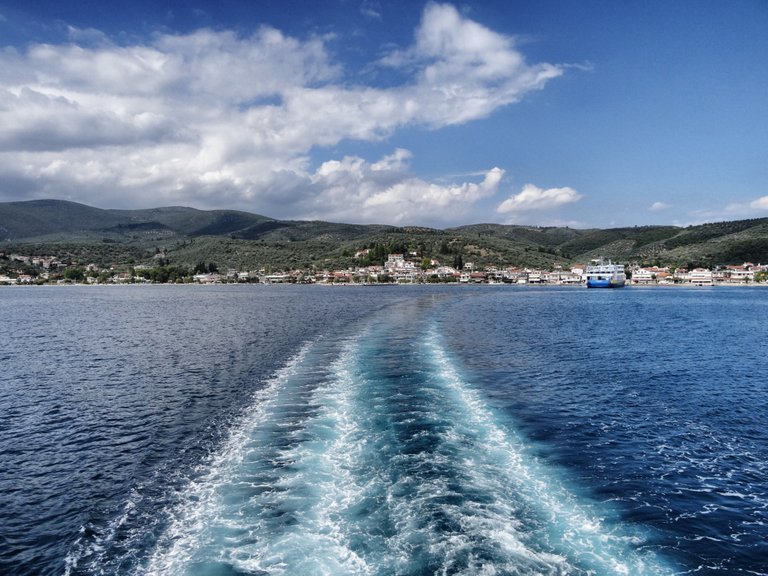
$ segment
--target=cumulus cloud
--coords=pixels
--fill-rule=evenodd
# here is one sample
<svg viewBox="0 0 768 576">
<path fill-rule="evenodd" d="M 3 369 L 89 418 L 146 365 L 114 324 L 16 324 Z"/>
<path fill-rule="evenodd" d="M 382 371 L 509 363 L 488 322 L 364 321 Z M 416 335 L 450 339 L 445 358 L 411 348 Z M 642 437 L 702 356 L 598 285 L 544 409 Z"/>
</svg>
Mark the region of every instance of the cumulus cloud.
<svg viewBox="0 0 768 576">
<path fill-rule="evenodd" d="M 532 184 L 526 184 L 523 188 L 520 193 L 511 196 L 503 202 L 497 208 L 497 212 L 503 214 L 511 214 L 532 211 L 541 211 L 550 210 L 579 201 L 584 196 L 570 187 L 542 189 Z"/>
<path fill-rule="evenodd" d="M 423 20 L 416 34 L 416 42 L 409 50 L 392 53 L 382 60 L 382 64 L 395 66 L 410 65 L 417 70 L 415 84 L 402 92 L 420 121 L 435 127 L 461 123 L 486 116 L 499 107 L 519 101 L 526 93 L 543 88 L 547 81 L 561 75 L 564 68 L 548 64 L 528 65 L 520 52 L 516 49 L 512 38 L 499 34 L 475 22 L 462 17 L 454 7 L 449 5 L 429 4 L 425 9 Z"/>
<path fill-rule="evenodd" d="M 157 34 L 143 44 L 117 45 L 95 31 L 72 32 L 68 45 L 36 44 L 23 49 L 0 49 L 0 180 L 14 185 L 0 192 L 8 199 L 49 196 L 115 206 L 143 206 L 169 203 L 211 207 L 236 207 L 282 217 L 414 222 L 422 218 L 439 220 L 496 192 L 503 170 L 489 169 L 481 182 L 440 185 L 420 179 L 409 172 L 408 152 L 401 150 L 374 162 L 353 156 L 314 164 L 309 159 L 342 141 L 381 141 L 407 125 L 435 129 L 488 116 L 499 107 L 514 103 L 562 73 L 564 68 L 548 64 L 528 65 L 512 40 L 466 18 L 450 5 L 428 4 L 410 47 L 390 54 L 381 64 L 398 67 L 405 79 L 398 85 L 383 87 L 352 84 L 329 52 L 327 37 L 298 39 L 266 26 L 249 35 L 203 29 L 189 34 Z"/>
<path fill-rule="evenodd" d="M 410 175 L 408 163 L 410 152 L 399 148 L 392 154 L 372 164 L 361 158 L 352 156 L 325 162 L 310 177 L 312 193 L 299 201 L 301 212 L 312 218 L 327 218 L 339 221 L 382 222 L 401 224 L 429 221 L 435 224 L 444 224 L 456 219 L 478 201 L 496 194 L 505 171 L 496 167 L 484 173 L 481 181 L 446 184 L 436 184 Z"/>
<path fill-rule="evenodd" d="M 663 202 L 657 201 L 658 202 L 654 202 L 649 208 L 649 211 L 656 213 L 657 212 L 661 212 L 666 210 L 672 207 L 668 204 Z"/>
</svg>

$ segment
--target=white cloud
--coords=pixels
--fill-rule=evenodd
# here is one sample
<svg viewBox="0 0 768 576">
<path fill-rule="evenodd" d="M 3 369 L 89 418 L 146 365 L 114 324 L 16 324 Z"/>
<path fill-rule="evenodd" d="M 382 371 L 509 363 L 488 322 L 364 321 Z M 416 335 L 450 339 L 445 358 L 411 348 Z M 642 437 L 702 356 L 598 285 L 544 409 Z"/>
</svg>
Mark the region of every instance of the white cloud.
<svg viewBox="0 0 768 576">
<path fill-rule="evenodd" d="M 747 202 L 739 203 L 731 203 L 726 206 L 726 212 L 732 215 L 745 216 L 743 217 L 753 216 L 757 216 L 768 212 L 768 195 L 766 195 Z"/>
<path fill-rule="evenodd" d="M 661 212 L 666 210 L 672 207 L 668 204 L 663 202 L 657 201 L 658 202 L 654 202 L 649 208 L 649 211 L 656 213 L 657 212 Z"/>
<path fill-rule="evenodd" d="M 379 2 L 374 0 L 363 0 L 360 6 L 360 12 L 368 18 L 377 20 L 381 20 L 382 16 L 382 8 Z"/>
<path fill-rule="evenodd" d="M 486 171 L 481 182 L 468 182 L 439 185 L 409 175 L 407 161 L 410 155 L 406 150 L 398 150 L 393 154 L 371 164 L 358 157 L 346 157 L 342 161 L 327 161 L 310 177 L 314 194 L 300 201 L 301 211 L 315 218 L 323 217 L 339 221 L 350 221 L 375 223 L 412 224 L 427 221 L 437 224 L 452 222 L 464 215 L 477 201 L 495 195 L 504 172 L 499 167 Z"/>
<path fill-rule="evenodd" d="M 497 33 L 475 22 L 462 17 L 452 5 L 428 4 L 424 12 L 423 20 L 416 34 L 416 42 L 409 50 L 393 53 L 382 60 L 382 64 L 394 66 L 411 65 L 417 69 L 416 84 L 402 91 L 406 103 L 412 105 L 419 121 L 435 127 L 460 123 L 487 116 L 498 107 L 517 102 L 527 93 L 543 88 L 547 81 L 561 75 L 564 68 L 549 64 L 527 65 L 521 53 L 517 51 L 511 38 Z"/>
<path fill-rule="evenodd" d="M 461 219 L 455 207 L 468 207 L 496 192 L 503 170 L 488 170 L 482 182 L 441 186 L 415 177 L 408 169 L 409 154 L 401 150 L 374 163 L 357 157 L 329 160 L 314 170 L 308 156 L 344 140 L 379 141 L 405 126 L 424 126 L 435 129 L 488 116 L 499 107 L 513 103 L 563 73 L 563 68 L 547 64 L 528 65 L 512 40 L 462 16 L 450 5 L 428 4 L 411 47 L 384 59 L 389 66 L 399 65 L 406 78 L 401 84 L 385 88 L 350 83 L 329 53 L 326 38 L 297 39 L 265 26 L 248 36 L 206 29 L 183 35 L 159 34 L 144 44 L 116 45 L 96 30 L 71 31 L 69 45 L 35 44 L 23 50 L 0 50 L 0 177 L 5 184 L 4 199 L 31 197 L 64 197 L 101 205 L 142 206 L 172 203 L 211 207 L 235 207 L 282 217 L 347 218 L 351 221 L 405 221 Z"/>
<path fill-rule="evenodd" d="M 768 211 L 768 196 L 763 196 L 749 203 L 750 208 L 756 211 Z"/>
<path fill-rule="evenodd" d="M 568 187 L 558 188 L 542 189 L 532 184 L 526 184 L 523 188 L 520 193 L 511 196 L 503 202 L 497 208 L 497 213 L 506 214 L 533 211 L 542 211 L 555 209 L 567 204 L 570 204 L 578 201 L 584 196 L 573 189 Z"/>
</svg>

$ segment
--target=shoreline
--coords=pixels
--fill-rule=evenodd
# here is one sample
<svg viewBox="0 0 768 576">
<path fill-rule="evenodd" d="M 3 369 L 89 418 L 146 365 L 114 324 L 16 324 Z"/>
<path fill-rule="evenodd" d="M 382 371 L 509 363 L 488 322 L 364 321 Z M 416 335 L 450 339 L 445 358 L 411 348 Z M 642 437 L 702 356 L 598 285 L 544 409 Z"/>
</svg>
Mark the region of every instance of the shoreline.
<svg viewBox="0 0 768 576">
<path fill-rule="evenodd" d="M 45 283 L 41 284 L 31 283 L 0 284 L 0 290 L 6 288 L 40 288 L 49 287 L 62 288 L 85 287 L 91 288 L 100 287 L 115 287 L 184 286 L 205 287 L 218 286 L 246 286 L 259 287 L 312 286 L 338 288 L 343 287 L 351 288 L 390 287 L 484 287 L 498 287 L 528 289 L 548 289 L 553 288 L 586 289 L 585 284 L 543 284 L 491 283 L 486 282 L 470 283 L 449 282 L 443 283 L 270 283 L 223 282 L 217 283 L 198 283 L 194 282 L 184 283 L 127 283 Z M 620 288 L 629 289 L 668 289 L 691 288 L 699 289 L 716 288 L 768 288 L 768 282 L 758 283 L 737 283 L 701 284 L 682 283 L 674 284 L 628 284 Z M 590 291 L 613 290 L 621 290 L 617 288 L 591 288 Z"/>
</svg>

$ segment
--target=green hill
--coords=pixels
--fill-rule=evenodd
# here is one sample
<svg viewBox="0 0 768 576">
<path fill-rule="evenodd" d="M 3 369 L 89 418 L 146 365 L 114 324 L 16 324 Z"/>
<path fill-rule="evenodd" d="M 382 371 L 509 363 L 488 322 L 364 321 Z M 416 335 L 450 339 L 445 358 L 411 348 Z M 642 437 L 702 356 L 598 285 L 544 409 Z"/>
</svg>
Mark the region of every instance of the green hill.
<svg viewBox="0 0 768 576">
<path fill-rule="evenodd" d="M 161 253 L 166 260 L 190 266 L 200 262 L 215 262 L 222 266 L 240 268 L 326 268 L 380 263 L 388 252 L 406 252 L 418 259 L 435 259 L 445 264 L 471 261 L 478 265 L 552 267 L 603 257 L 617 261 L 665 265 L 710 266 L 745 262 L 768 262 L 768 218 L 714 223 L 686 227 L 652 226 L 580 230 L 567 227 L 543 227 L 488 224 L 475 224 L 440 230 L 432 228 L 279 220 L 248 212 L 229 210 L 201 210 L 184 207 L 167 207 L 137 210 L 105 210 L 61 200 L 37 200 L 24 202 L 0 203 L 0 250 L 22 250 L 39 254 L 64 254 L 76 260 L 113 261 L 125 257 L 136 263 Z M 354 254 L 367 250 L 360 258 Z"/>
<path fill-rule="evenodd" d="M 192 236 L 200 236 L 209 235 L 213 236 L 231 234 L 265 222 L 274 222 L 273 219 L 258 215 L 240 211 L 222 210 L 216 210 L 206 211 L 183 207 L 167 207 L 141 210 L 109 210 L 109 212 L 129 217 L 133 222 L 157 222 L 165 225 L 181 234 Z"/>
<path fill-rule="evenodd" d="M 60 234 L 71 234 L 87 230 L 101 229 L 130 223 L 129 219 L 124 215 L 72 202 L 56 200 L 33 200 L 35 201 L 0 203 L 0 241 L 18 240 Z"/>
</svg>

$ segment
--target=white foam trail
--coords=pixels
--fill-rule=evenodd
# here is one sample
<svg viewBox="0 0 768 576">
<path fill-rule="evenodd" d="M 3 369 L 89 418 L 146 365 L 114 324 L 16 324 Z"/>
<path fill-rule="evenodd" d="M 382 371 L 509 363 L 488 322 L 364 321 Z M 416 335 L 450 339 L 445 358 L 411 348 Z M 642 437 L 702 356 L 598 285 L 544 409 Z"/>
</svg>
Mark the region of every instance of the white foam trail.
<svg viewBox="0 0 768 576">
<path fill-rule="evenodd" d="M 349 512 L 360 500 L 365 487 L 359 484 L 356 471 L 364 444 L 359 440 L 363 435 L 355 415 L 357 408 L 354 398 L 360 379 L 350 371 L 357 348 L 350 340 L 326 367 L 332 376 L 326 379 L 316 375 L 318 367 L 308 360 L 309 345 L 256 396 L 253 410 L 234 430 L 226 445 L 210 464 L 210 470 L 188 487 L 158 550 L 149 563 L 146 573 L 150 575 L 186 575 L 192 565 L 230 566 L 242 572 L 299 575 L 373 574 L 376 570 L 350 546 Z M 252 483 L 265 458 L 270 458 L 277 472 L 254 493 Z M 281 419 L 281 414 L 289 407 L 297 409 L 316 406 L 299 423 Z M 314 385 L 306 395 L 296 396 L 303 378 Z M 274 444 L 293 434 L 297 439 L 276 452 Z M 264 437 L 264 429 L 284 427 L 276 437 Z M 238 510 L 237 487 L 242 487 L 245 495 Z"/>
<path fill-rule="evenodd" d="M 517 511 L 509 504 L 515 500 L 501 500 L 494 514 L 477 519 L 474 527 L 500 544 L 510 556 L 526 555 L 532 560 L 550 566 L 553 574 L 571 573 L 567 560 L 574 560 L 578 566 L 586 566 L 589 574 L 661 575 L 674 573 L 649 554 L 642 556 L 626 544 L 636 542 L 638 537 L 620 533 L 617 528 L 607 529 L 600 513 L 595 507 L 582 503 L 558 480 L 554 470 L 549 470 L 526 450 L 524 441 L 513 431 L 499 425 L 493 413 L 477 392 L 463 380 L 440 342 L 440 336 L 433 327 L 426 341 L 442 380 L 467 418 L 452 432 L 460 436 L 475 435 L 474 443 L 483 449 L 467 456 L 462 469 L 472 478 L 471 483 L 480 486 L 490 483 L 489 488 L 498 494 L 513 493 L 521 496 L 526 504 L 538 511 L 544 524 L 537 537 L 544 537 L 558 554 L 543 554 L 532 550 L 520 540 L 520 535 L 514 528 Z M 509 522 L 497 522 L 501 518 L 508 518 Z"/>
<path fill-rule="evenodd" d="M 172 521 L 147 566 L 146 574 L 170 576 L 211 571 L 301 576 L 349 574 L 358 575 L 424 573 L 467 575 L 672 574 L 650 555 L 641 556 L 620 529 L 606 526 L 597 508 L 579 500 L 558 481 L 556 475 L 528 453 L 522 439 L 501 424 L 483 399 L 459 374 L 434 329 L 420 345 L 423 358 L 430 366 L 416 380 L 414 411 L 407 410 L 409 396 L 393 393 L 376 378 L 392 376 L 370 373 L 359 346 L 382 345 L 375 335 L 364 333 L 343 343 L 341 353 L 309 344 L 254 397 L 253 408 L 234 429 L 222 450 L 213 457 L 204 473 L 189 485 L 171 514 Z M 440 439 L 425 452 L 408 452 L 387 421 L 401 427 L 412 420 L 415 441 Z"/>
<path fill-rule="evenodd" d="M 254 430 L 271 417 L 271 413 L 279 402 L 280 392 L 298 371 L 311 348 L 313 343 L 306 343 L 301 349 L 266 385 L 254 395 L 253 407 L 238 425 L 233 426 L 230 436 L 222 448 L 206 466 L 207 472 L 189 484 L 181 496 L 181 501 L 171 512 L 172 519 L 159 543 L 158 549 L 150 559 L 145 572 L 149 575 L 168 576 L 185 574 L 198 553 L 212 537 L 210 527 L 216 524 L 232 524 L 220 516 L 222 494 L 220 490 L 223 486 L 237 485 L 239 481 L 237 471 L 242 468 L 252 446 Z"/>
<path fill-rule="evenodd" d="M 353 398 L 356 387 L 356 380 L 349 368 L 355 353 L 354 345 L 348 341 L 339 357 L 331 363 L 330 370 L 334 375 L 327 386 L 316 389 L 311 401 L 321 408 L 307 423 L 307 441 L 298 444 L 285 455 L 296 464 L 297 473 L 290 478 L 291 492 L 298 493 L 310 486 L 312 491 L 300 501 L 301 516 L 288 533 L 277 539 L 268 534 L 259 544 L 252 560 L 244 563 L 243 568 L 268 570 L 270 574 L 311 575 L 360 574 L 374 574 L 374 568 L 349 545 L 348 511 L 360 498 L 360 488 L 356 482 L 355 467 L 363 448 L 357 440 L 361 432 L 353 414 L 355 410 Z"/>
<path fill-rule="evenodd" d="M 514 503 L 505 498 L 505 491 L 492 483 L 498 471 L 487 466 L 475 466 L 469 462 L 459 463 L 440 453 L 405 455 L 391 430 L 376 428 L 377 413 L 370 392 L 381 383 L 359 366 L 360 353 L 349 345 L 333 367 L 337 376 L 333 385 L 318 394 L 318 401 L 324 408 L 318 421 L 329 427 L 325 435 L 316 428 L 311 436 L 324 439 L 318 444 L 302 447 L 302 460 L 314 471 L 313 480 L 319 495 L 312 512 L 294 534 L 302 541 L 316 541 L 318 533 L 328 535 L 345 553 L 339 557 L 347 560 L 341 574 L 394 574 L 424 572 L 424 563 L 439 559 L 441 572 L 448 574 L 565 574 L 568 566 L 561 556 L 533 550 L 524 544 L 516 528 Z M 435 499 L 451 494 L 450 482 L 456 478 L 441 476 L 430 480 L 410 478 L 404 471 L 410 457 L 415 465 L 444 464 L 447 470 L 459 470 L 471 488 L 491 489 L 494 501 L 491 505 L 457 506 L 442 503 L 434 504 Z M 460 525 L 461 529 L 447 533 L 424 519 L 436 508 Z M 496 564 L 499 555 L 472 558 L 479 539 L 505 549 L 507 561 Z M 435 409 L 456 410 L 445 405 L 445 396 L 425 388 L 420 393 L 434 396 Z M 315 547 L 309 555 L 322 567 L 332 550 Z M 352 541 L 364 542 L 365 558 L 352 552 Z M 311 573 L 292 564 L 290 574 Z M 471 449 L 479 454 L 483 448 L 474 441 Z M 477 440 L 462 430 L 463 440 Z M 385 416 L 390 417 L 388 404 L 384 402 Z M 395 528 L 387 534 L 386 523 Z M 464 404 L 460 404 L 461 413 L 466 412 Z M 464 562 L 465 570 L 458 569 Z"/>
</svg>

